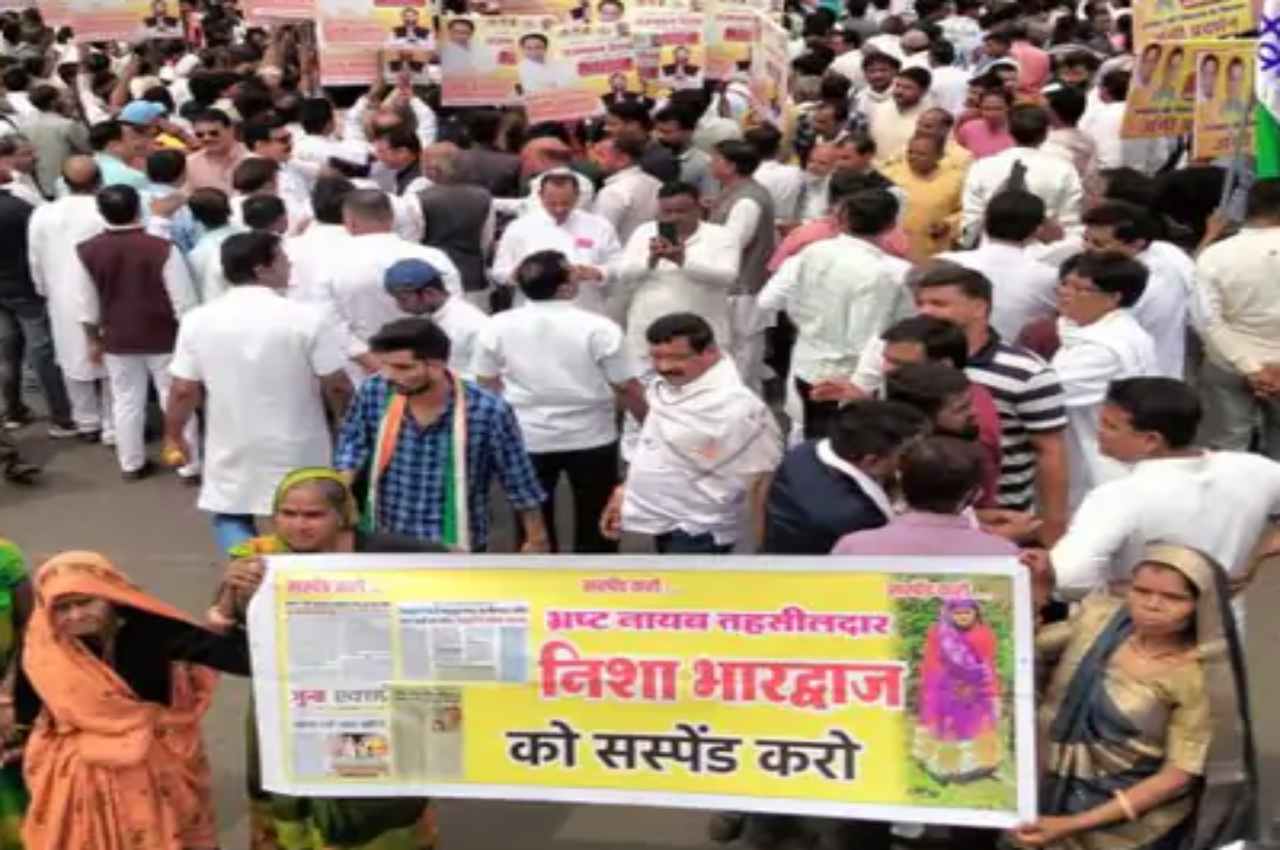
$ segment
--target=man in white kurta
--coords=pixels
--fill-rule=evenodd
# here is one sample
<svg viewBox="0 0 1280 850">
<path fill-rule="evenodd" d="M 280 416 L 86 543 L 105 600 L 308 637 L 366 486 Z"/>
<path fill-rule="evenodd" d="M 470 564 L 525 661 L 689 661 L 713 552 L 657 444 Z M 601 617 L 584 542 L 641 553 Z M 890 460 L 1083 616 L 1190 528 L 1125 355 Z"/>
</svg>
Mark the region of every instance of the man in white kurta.
<svg viewBox="0 0 1280 850">
<path fill-rule="evenodd" d="M 404 240 L 393 232 L 394 216 L 387 195 L 376 190 L 356 190 L 344 200 L 344 222 L 351 237 L 342 256 L 338 256 L 326 279 L 321 282 L 317 291 L 336 320 L 345 339 L 348 356 L 365 364 L 350 371 L 352 379 L 359 382 L 372 366 L 368 359 L 367 341 L 386 323 L 407 316 L 383 287 L 386 270 L 398 260 L 413 258 L 421 259 L 440 271 L 449 294 L 462 294 L 461 275 L 443 251 Z"/>
<path fill-rule="evenodd" d="M 275 487 L 288 472 L 299 467 L 329 465 L 332 445 L 325 416 L 325 398 L 341 414 L 339 402 L 350 397 L 350 385 L 342 370 L 347 360 L 340 338 L 319 309 L 283 298 L 289 275 L 288 262 L 275 235 L 259 232 L 231 236 L 227 244 L 241 260 L 225 269 L 233 287 L 220 298 L 184 315 L 169 372 L 175 377 L 166 429 L 171 445 L 203 389 L 207 421 L 204 476 L 198 506 L 213 514 L 214 534 L 221 552 L 254 534 L 253 517 L 270 515 Z"/>
<path fill-rule="evenodd" d="M 1124 475 L 1124 466 L 1102 454 L 1098 445 L 1099 414 L 1110 383 L 1119 379 L 1158 375 L 1154 343 L 1127 308 L 1140 297 L 1146 277 L 1146 269 L 1136 262 L 1113 254 L 1084 255 L 1080 265 L 1066 274 L 1061 288 L 1058 332 L 1061 344 L 1051 363 L 1060 380 L 1068 416 L 1067 444 L 1069 472 L 1069 509 L 1074 510 L 1095 486 Z M 1123 265 L 1130 280 L 1116 281 L 1124 289 L 1103 289 L 1113 284 L 1101 278 L 1112 273 L 1106 268 Z"/>
<path fill-rule="evenodd" d="M 100 187 L 100 174 L 92 158 L 83 156 L 70 158 L 64 168 L 64 178 L 70 193 L 57 201 L 35 208 L 28 225 L 28 244 L 31 275 L 36 291 L 46 299 L 51 323 L 56 358 L 64 377 L 74 423 L 82 436 L 87 440 L 97 433 L 107 445 L 115 442 L 109 384 L 104 366 L 90 361 L 87 339 L 77 313 L 81 297 L 77 288 L 83 278 L 67 273 L 81 264 L 76 252 L 77 245 L 101 232 L 106 225 L 97 209 L 95 194 Z"/>
<path fill-rule="evenodd" d="M 544 173 L 539 189 L 540 205 L 522 216 L 508 226 L 498 244 L 492 268 L 492 277 L 498 285 L 511 286 L 513 272 L 524 258 L 537 251 L 555 250 L 565 254 L 574 269 L 574 278 L 579 285 L 578 306 L 600 313 L 605 313 L 605 300 L 610 279 L 609 267 L 622 250 L 614 226 L 600 216 L 577 208 L 579 193 L 577 177 L 567 170 Z"/>
<path fill-rule="evenodd" d="M 1115 589 L 1127 582 L 1149 541 L 1164 541 L 1194 547 L 1220 562 L 1238 591 L 1247 583 L 1257 543 L 1274 528 L 1274 519 L 1280 515 L 1280 464 L 1256 453 L 1204 450 L 1192 442 L 1202 414 L 1195 390 L 1182 382 L 1165 378 L 1139 378 L 1113 383 L 1103 410 L 1100 446 L 1106 456 L 1133 466 L 1130 474 L 1098 486 L 1086 496 L 1066 533 L 1050 552 L 1058 591 L 1071 599 L 1108 585 Z M 1234 604 L 1238 621 L 1243 615 L 1243 595 L 1237 595 Z"/>
<path fill-rule="evenodd" d="M 685 315 L 665 318 L 664 324 L 680 333 L 663 333 L 645 357 L 660 373 L 647 392 L 648 413 L 629 461 L 627 478 L 613 502 L 618 530 L 655 536 L 659 552 L 711 554 L 729 552 L 741 537 L 746 514 L 762 509 L 766 481 L 782 457 L 782 442 L 777 422 L 763 401 L 743 384 L 731 359 L 719 351 L 705 321 Z"/>
<path fill-rule="evenodd" d="M 626 320 L 627 342 L 630 352 L 639 362 L 648 363 L 649 347 L 645 337 L 646 330 L 653 321 L 670 313 L 689 312 L 698 315 L 710 325 L 716 340 L 730 340 L 729 291 L 739 274 L 741 247 L 735 235 L 727 227 L 701 221 L 701 209 L 696 195 L 680 190 L 659 199 L 659 220 L 642 226 L 631 237 L 615 270 L 615 276 L 630 297 Z M 659 238 L 658 222 L 675 224 L 676 245 Z"/>
</svg>

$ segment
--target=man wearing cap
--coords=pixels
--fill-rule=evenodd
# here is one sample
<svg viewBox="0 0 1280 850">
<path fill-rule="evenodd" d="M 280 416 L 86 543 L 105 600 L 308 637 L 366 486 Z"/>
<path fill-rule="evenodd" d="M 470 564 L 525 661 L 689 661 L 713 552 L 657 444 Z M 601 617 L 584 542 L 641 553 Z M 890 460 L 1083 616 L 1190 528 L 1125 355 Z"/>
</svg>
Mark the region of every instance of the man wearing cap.
<svg viewBox="0 0 1280 850">
<path fill-rule="evenodd" d="M 152 101 L 136 100 L 127 104 L 117 115 L 117 119 L 123 128 L 126 143 L 131 146 L 138 156 L 145 157 L 155 146 L 155 139 L 160 130 L 160 123 L 167 113 L 164 105 Z"/>
<path fill-rule="evenodd" d="M 361 189 L 350 192 L 343 201 L 343 220 L 351 239 L 344 254 L 338 257 L 326 277 L 318 281 L 315 292 L 317 298 L 327 303 L 346 337 L 348 356 L 362 364 L 366 371 L 377 366 L 369 357 L 368 340 L 386 323 L 406 316 L 384 288 L 386 270 L 398 260 L 413 258 L 423 260 L 439 272 L 449 294 L 462 294 L 461 278 L 455 266 L 442 251 L 405 240 L 393 232 L 394 214 L 389 196 L 377 189 Z M 364 373 L 353 369 L 352 376 L 355 381 L 363 380 Z"/>
<path fill-rule="evenodd" d="M 343 370 L 347 359 L 337 332 L 318 307 L 283 298 L 290 276 L 290 264 L 277 235 L 259 231 L 231 235 L 221 245 L 222 272 L 232 287 L 219 298 L 191 311 L 183 318 L 169 370 L 172 376 L 166 419 L 166 446 L 190 456 L 183 432 L 201 399 L 205 399 L 207 428 L 204 477 L 198 507 L 212 513 L 215 539 L 221 552 L 254 535 L 254 516 L 270 515 L 275 483 L 294 468 L 328 465 L 331 444 L 324 408 L 340 421 L 351 398 L 351 385 Z"/>
<path fill-rule="evenodd" d="M 468 380 L 475 380 L 473 354 L 478 336 L 490 320 L 482 311 L 459 294 L 453 294 L 446 289 L 444 277 L 436 267 L 421 259 L 412 258 L 397 261 L 387 270 L 384 280 L 384 288 L 402 312 L 410 315 L 428 317 L 450 337 L 449 369 Z"/>
</svg>

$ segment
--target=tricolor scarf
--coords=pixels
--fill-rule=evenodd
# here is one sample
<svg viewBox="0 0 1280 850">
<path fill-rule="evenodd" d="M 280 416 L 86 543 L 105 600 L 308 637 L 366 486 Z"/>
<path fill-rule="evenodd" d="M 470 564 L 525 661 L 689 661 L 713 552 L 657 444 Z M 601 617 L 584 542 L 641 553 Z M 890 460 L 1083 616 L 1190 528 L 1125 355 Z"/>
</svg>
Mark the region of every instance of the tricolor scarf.
<svg viewBox="0 0 1280 850">
<path fill-rule="evenodd" d="M 471 545 L 468 504 L 467 455 L 468 435 L 466 396 L 463 380 L 450 371 L 445 374 L 453 387 L 452 426 L 447 446 L 441 543 L 470 551 Z M 367 533 L 380 530 L 378 507 L 381 477 L 389 466 L 394 456 L 407 408 L 408 397 L 393 390 L 389 395 L 379 424 L 360 527 Z"/>
</svg>

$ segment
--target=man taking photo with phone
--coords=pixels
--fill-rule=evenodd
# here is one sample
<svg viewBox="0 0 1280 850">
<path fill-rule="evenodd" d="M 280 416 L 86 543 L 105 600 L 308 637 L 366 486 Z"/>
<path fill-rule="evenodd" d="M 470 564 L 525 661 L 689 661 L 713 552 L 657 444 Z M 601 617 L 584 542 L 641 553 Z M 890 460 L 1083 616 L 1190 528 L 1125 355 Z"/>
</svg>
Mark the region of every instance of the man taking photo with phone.
<svg viewBox="0 0 1280 850">
<path fill-rule="evenodd" d="M 688 312 L 698 315 L 710 325 L 717 340 L 729 340 L 729 290 L 738 276 L 741 251 L 735 236 L 727 227 L 701 221 L 702 210 L 698 190 L 690 184 L 670 181 L 659 190 L 657 221 L 641 225 L 629 239 L 617 267 L 617 278 L 630 301 L 626 314 L 627 346 L 639 363 L 649 363 L 649 346 L 645 337 L 646 329 L 657 319 L 668 314 Z"/>
</svg>

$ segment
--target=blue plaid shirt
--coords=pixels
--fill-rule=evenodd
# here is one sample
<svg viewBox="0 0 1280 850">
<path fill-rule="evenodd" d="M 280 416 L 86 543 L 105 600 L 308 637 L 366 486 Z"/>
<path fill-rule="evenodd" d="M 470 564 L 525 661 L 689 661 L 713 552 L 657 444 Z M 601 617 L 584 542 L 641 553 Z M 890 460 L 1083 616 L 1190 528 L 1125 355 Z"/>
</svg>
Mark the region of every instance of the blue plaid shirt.
<svg viewBox="0 0 1280 850">
<path fill-rule="evenodd" d="M 467 454 L 468 505 L 472 550 L 483 551 L 487 545 L 489 492 L 495 473 L 514 507 L 520 511 L 537 510 L 546 496 L 525 447 L 517 420 L 509 404 L 499 396 L 464 381 L 468 421 Z M 438 541 L 443 533 L 447 453 L 452 431 L 454 406 L 451 392 L 442 415 L 425 429 L 406 411 L 392 460 L 379 481 L 377 529 Z M 364 382 L 345 420 L 339 437 L 334 466 L 340 470 L 367 470 L 373 458 L 379 425 L 392 389 L 382 376 L 374 376 Z"/>
</svg>

